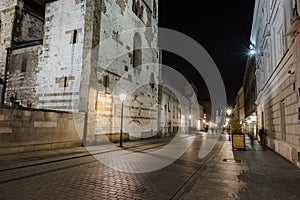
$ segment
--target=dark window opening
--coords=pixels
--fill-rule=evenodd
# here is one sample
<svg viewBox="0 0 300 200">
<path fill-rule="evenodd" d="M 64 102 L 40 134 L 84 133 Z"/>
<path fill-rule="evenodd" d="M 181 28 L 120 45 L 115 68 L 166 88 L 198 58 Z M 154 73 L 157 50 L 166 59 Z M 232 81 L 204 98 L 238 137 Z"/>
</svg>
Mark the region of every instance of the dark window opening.
<svg viewBox="0 0 300 200">
<path fill-rule="evenodd" d="M 154 73 L 152 72 L 150 76 L 150 80 L 149 84 L 152 89 L 153 90 L 155 86 L 155 82 Z"/>
<path fill-rule="evenodd" d="M 67 77 L 64 77 L 64 88 L 68 87 L 67 86 Z"/>
<path fill-rule="evenodd" d="M 133 47 L 134 45 L 133 56 L 133 66 L 134 68 L 140 66 L 142 63 L 142 53 L 141 46 L 142 48 L 141 38 L 139 34 L 137 32 L 134 37 L 134 43 Z"/>
<path fill-rule="evenodd" d="M 74 29 L 73 36 L 72 44 L 76 44 L 77 42 L 77 37 L 78 33 L 76 29 L 75 31 Z"/>
<path fill-rule="evenodd" d="M 295 91 L 296 87 L 294 82 L 293 85 L 293 91 Z"/>
<path fill-rule="evenodd" d="M 108 88 L 109 86 L 109 76 L 107 75 L 103 77 L 103 84 L 105 88 Z"/>
<path fill-rule="evenodd" d="M 25 57 L 22 62 L 21 68 L 21 72 L 26 72 L 27 64 L 27 60 Z"/>
</svg>

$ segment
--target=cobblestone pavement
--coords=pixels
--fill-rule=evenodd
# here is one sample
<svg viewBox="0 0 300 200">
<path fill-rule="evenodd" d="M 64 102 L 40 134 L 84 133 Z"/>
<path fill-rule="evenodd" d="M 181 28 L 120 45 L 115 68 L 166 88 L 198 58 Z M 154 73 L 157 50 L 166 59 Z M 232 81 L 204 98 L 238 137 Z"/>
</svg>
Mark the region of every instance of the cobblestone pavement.
<svg viewBox="0 0 300 200">
<path fill-rule="evenodd" d="M 101 163 L 92 156 L 83 148 L 77 148 L 35 152 L 0 156 L 0 199 L 25 199 L 62 199 L 66 200 L 71 199 L 300 199 L 300 170 L 290 163 L 270 150 L 262 148 L 256 141 L 252 147 L 249 143 L 246 151 L 232 151 L 230 143 L 223 135 L 211 153 L 203 159 L 199 159 L 199 150 L 207 135 L 198 134 L 190 148 L 174 163 L 158 171 L 138 174 L 125 173 L 114 170 Z M 125 143 L 123 144 L 129 150 L 141 152 L 147 152 L 158 148 L 167 143 L 169 139 L 156 139 Z"/>
</svg>

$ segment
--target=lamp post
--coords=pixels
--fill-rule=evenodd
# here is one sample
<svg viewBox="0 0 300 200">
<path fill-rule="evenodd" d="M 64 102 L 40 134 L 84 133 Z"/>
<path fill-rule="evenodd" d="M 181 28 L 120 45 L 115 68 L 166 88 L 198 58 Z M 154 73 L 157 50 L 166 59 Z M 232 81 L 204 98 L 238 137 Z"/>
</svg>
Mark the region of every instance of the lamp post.
<svg viewBox="0 0 300 200">
<path fill-rule="evenodd" d="M 119 95 L 121 102 L 121 120 L 120 135 L 119 147 L 123 147 L 122 142 L 123 125 L 123 108 L 124 102 L 126 98 L 126 94 L 123 93 Z"/>
</svg>

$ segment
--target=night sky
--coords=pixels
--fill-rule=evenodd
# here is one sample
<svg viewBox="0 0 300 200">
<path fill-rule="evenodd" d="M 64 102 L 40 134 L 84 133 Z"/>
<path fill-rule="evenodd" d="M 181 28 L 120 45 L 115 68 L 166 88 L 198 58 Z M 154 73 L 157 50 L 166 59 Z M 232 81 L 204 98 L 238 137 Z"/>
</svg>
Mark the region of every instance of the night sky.
<svg viewBox="0 0 300 200">
<path fill-rule="evenodd" d="M 159 0 L 159 26 L 179 31 L 193 38 L 206 49 L 217 65 L 219 69 L 225 84 L 227 95 L 228 104 L 233 105 L 237 93 L 242 84 L 243 74 L 247 57 L 247 53 L 250 42 L 249 40 L 251 29 L 254 4 L 254 0 L 238 0 L 216 1 L 200 1 L 196 4 L 191 1 L 185 1 L 184 3 L 180 1 Z M 189 81 L 197 86 L 199 99 L 208 99 L 209 95 L 204 82 L 199 75 L 187 61 L 171 53 L 163 51 L 163 63 L 174 68 L 185 76 Z"/>
</svg>

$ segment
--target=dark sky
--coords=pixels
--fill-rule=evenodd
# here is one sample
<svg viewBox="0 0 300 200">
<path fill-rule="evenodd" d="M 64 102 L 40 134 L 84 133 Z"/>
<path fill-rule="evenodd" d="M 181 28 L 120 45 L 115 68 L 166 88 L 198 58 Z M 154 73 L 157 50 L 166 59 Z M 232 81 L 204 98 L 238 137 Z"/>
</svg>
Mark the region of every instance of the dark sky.
<svg viewBox="0 0 300 200">
<path fill-rule="evenodd" d="M 252 16 L 254 4 L 254 0 L 198 1 L 196 5 L 194 1 L 182 1 L 159 0 L 159 26 L 179 31 L 193 38 L 206 49 L 217 65 L 219 69 L 225 84 L 227 94 L 228 104 L 233 105 L 236 94 L 242 84 L 242 79 L 246 61 L 252 22 Z M 199 88 L 198 96 L 201 99 L 209 98 L 207 89 L 201 78 L 183 58 L 164 51 L 163 56 L 163 63 L 176 69 Z"/>
</svg>

